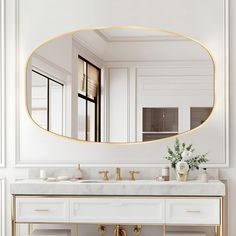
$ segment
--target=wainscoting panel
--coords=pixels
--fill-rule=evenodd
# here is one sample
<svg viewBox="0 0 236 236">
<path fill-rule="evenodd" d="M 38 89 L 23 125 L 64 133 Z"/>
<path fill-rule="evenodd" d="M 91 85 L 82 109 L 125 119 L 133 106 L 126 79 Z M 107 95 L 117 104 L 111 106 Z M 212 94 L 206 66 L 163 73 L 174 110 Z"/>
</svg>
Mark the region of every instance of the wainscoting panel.
<svg viewBox="0 0 236 236">
<path fill-rule="evenodd" d="M 6 38 L 5 31 L 5 0 L 0 0 L 0 56 L 1 54 L 0 63 L 0 112 L 0 167 L 4 167 L 5 165 L 5 36 Z"/>
<path fill-rule="evenodd" d="M 109 113 L 108 120 L 109 126 L 108 124 L 109 129 L 108 134 L 108 140 L 111 142 L 121 142 L 119 141 L 128 142 L 129 140 L 129 126 L 128 120 L 129 111 L 128 113 L 129 105 L 128 97 L 129 81 L 129 72 L 128 68 L 109 68 L 108 76 L 109 84 L 108 86 L 110 91 L 108 97 L 109 101 L 108 102 L 108 109 Z"/>
</svg>

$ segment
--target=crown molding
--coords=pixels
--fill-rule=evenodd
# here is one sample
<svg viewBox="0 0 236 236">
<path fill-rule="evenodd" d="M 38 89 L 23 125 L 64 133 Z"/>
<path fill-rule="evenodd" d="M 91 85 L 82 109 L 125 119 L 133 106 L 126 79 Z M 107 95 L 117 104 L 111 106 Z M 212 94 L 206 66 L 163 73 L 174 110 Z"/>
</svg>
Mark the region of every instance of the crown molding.
<svg viewBox="0 0 236 236">
<path fill-rule="evenodd" d="M 0 48 L 1 54 L 1 63 L 0 67 L 1 69 L 0 82 L 1 98 L 0 113 L 1 117 L 0 119 L 1 123 L 0 126 L 1 136 L 0 140 L 1 142 L 0 147 L 1 145 L 0 163 L 0 167 L 5 167 L 5 78 L 6 74 L 5 71 L 6 67 L 5 62 L 5 37 L 6 37 L 5 32 L 6 28 L 5 23 L 6 25 L 5 18 L 5 0 L 0 0 L 1 17 L 0 21 L 1 25 L 1 33 L 0 31 L 1 38 L 0 40 L 1 44 Z"/>
<path fill-rule="evenodd" d="M 127 36 L 121 37 L 123 36 L 115 37 L 111 37 L 107 35 L 101 30 L 95 30 L 96 34 L 106 42 L 109 43 L 129 42 L 148 42 L 167 41 L 189 41 L 189 39 L 184 38 L 171 35 L 165 35 L 147 36 Z"/>
</svg>

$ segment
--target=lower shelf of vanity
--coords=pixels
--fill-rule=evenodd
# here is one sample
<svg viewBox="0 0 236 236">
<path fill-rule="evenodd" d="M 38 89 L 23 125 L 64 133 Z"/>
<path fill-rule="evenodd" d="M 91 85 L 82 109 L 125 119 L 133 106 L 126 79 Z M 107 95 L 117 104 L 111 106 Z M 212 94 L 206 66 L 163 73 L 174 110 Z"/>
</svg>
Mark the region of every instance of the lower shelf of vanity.
<svg viewBox="0 0 236 236">
<path fill-rule="evenodd" d="M 103 223 L 110 224 L 156 224 L 179 225 L 220 225 L 222 216 L 222 197 L 127 197 L 116 197 L 104 196 L 100 197 L 92 196 L 79 197 L 75 196 L 62 196 L 56 197 L 46 196 L 14 196 L 14 215 L 15 223 L 90 223 L 99 224 Z"/>
</svg>

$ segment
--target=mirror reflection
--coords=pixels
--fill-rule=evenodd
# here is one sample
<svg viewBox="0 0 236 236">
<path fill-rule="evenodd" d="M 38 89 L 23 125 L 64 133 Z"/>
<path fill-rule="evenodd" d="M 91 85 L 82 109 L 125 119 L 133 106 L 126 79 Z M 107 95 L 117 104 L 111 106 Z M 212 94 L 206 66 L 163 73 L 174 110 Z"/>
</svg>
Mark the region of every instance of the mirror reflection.
<svg viewBox="0 0 236 236">
<path fill-rule="evenodd" d="M 214 67 L 211 57 L 205 48 L 192 40 L 172 34 L 155 30 L 131 28 L 108 28 L 104 29 L 76 32 L 66 35 L 47 42 L 38 48 L 30 57 L 27 69 L 27 100 L 28 110 L 33 120 L 41 127 L 51 132 L 83 141 L 102 142 L 138 142 L 155 140 L 170 137 L 194 129 L 203 123 L 209 116 L 212 110 L 214 101 Z"/>
</svg>

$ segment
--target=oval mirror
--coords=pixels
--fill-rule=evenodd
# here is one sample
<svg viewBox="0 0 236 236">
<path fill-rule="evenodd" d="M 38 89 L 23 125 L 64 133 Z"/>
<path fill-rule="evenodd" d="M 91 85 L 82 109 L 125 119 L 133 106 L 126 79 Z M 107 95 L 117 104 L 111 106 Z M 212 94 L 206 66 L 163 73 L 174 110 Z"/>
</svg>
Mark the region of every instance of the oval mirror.
<svg viewBox="0 0 236 236">
<path fill-rule="evenodd" d="M 209 116 L 214 106 L 214 64 L 210 54 L 202 45 L 186 37 L 158 30 L 138 28 L 119 27 L 75 32 L 59 37 L 45 43 L 36 49 L 30 57 L 27 69 L 27 103 L 30 116 L 40 127 L 53 133 L 79 140 L 95 142 L 137 142 L 157 140 L 177 135 L 200 126 Z"/>
</svg>

